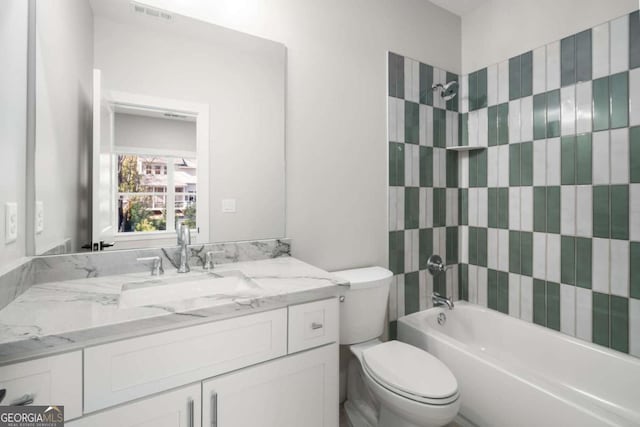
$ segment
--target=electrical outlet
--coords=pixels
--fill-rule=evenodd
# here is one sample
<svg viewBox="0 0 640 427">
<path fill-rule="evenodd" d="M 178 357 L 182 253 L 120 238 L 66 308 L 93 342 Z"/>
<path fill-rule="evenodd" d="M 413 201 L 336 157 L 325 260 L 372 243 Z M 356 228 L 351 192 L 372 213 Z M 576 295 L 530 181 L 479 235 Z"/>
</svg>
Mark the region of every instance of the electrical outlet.
<svg viewBox="0 0 640 427">
<path fill-rule="evenodd" d="M 222 199 L 222 212 L 225 213 L 235 213 L 236 211 L 236 199 Z"/>
<path fill-rule="evenodd" d="M 36 234 L 41 234 L 44 230 L 44 211 L 43 202 L 41 201 L 36 201 L 35 212 L 35 230 Z"/>
<path fill-rule="evenodd" d="M 16 241 L 18 234 L 18 224 L 17 207 L 17 203 L 5 203 L 5 243 L 8 244 Z"/>
</svg>

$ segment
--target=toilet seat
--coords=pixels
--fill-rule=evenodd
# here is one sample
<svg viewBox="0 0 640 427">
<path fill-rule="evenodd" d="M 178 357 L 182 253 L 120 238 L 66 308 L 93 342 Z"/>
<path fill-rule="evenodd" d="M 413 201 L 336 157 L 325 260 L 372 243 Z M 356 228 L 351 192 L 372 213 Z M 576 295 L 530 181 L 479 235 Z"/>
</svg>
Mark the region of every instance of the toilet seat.
<svg viewBox="0 0 640 427">
<path fill-rule="evenodd" d="M 432 405 L 447 405 L 456 401 L 459 396 L 457 382 L 450 370 L 439 360 L 425 351 L 399 341 L 389 341 L 365 349 L 362 353 L 362 365 L 367 374 L 379 385 L 394 393 L 417 402 Z"/>
</svg>

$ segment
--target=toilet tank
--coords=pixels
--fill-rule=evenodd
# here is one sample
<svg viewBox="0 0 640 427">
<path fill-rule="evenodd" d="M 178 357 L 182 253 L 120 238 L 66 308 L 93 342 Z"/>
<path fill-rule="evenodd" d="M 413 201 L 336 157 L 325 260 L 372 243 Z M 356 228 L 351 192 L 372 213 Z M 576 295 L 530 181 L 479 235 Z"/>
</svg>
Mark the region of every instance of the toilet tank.
<svg viewBox="0 0 640 427">
<path fill-rule="evenodd" d="M 345 345 L 363 342 L 379 337 L 383 332 L 386 315 L 390 284 L 394 273 L 382 267 L 367 267 L 333 272 L 334 275 L 349 282 L 349 286 L 344 286 L 340 288 L 341 301 L 340 306 L 340 344 Z"/>
</svg>

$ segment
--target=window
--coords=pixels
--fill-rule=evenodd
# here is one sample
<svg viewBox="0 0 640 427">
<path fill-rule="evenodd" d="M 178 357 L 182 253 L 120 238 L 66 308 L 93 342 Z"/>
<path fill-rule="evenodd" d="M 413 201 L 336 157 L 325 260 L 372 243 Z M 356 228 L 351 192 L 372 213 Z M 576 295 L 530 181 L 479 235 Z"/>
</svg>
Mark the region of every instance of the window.
<svg viewBox="0 0 640 427">
<path fill-rule="evenodd" d="M 180 222 L 185 222 L 192 229 L 197 228 L 196 220 L 197 204 L 197 161 L 193 158 L 180 158 L 169 156 L 158 157 L 141 154 L 119 153 L 117 157 L 117 229 L 119 233 L 175 231 Z"/>
</svg>

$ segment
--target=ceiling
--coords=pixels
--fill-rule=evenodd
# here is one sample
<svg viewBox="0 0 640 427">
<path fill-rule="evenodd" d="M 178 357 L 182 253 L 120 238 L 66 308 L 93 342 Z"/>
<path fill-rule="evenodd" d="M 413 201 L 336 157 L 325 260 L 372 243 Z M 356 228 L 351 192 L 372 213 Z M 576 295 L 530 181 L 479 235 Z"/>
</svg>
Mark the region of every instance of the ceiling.
<svg viewBox="0 0 640 427">
<path fill-rule="evenodd" d="M 434 4 L 459 16 L 462 16 L 472 11 L 488 1 L 489 0 L 429 0 Z"/>
</svg>

